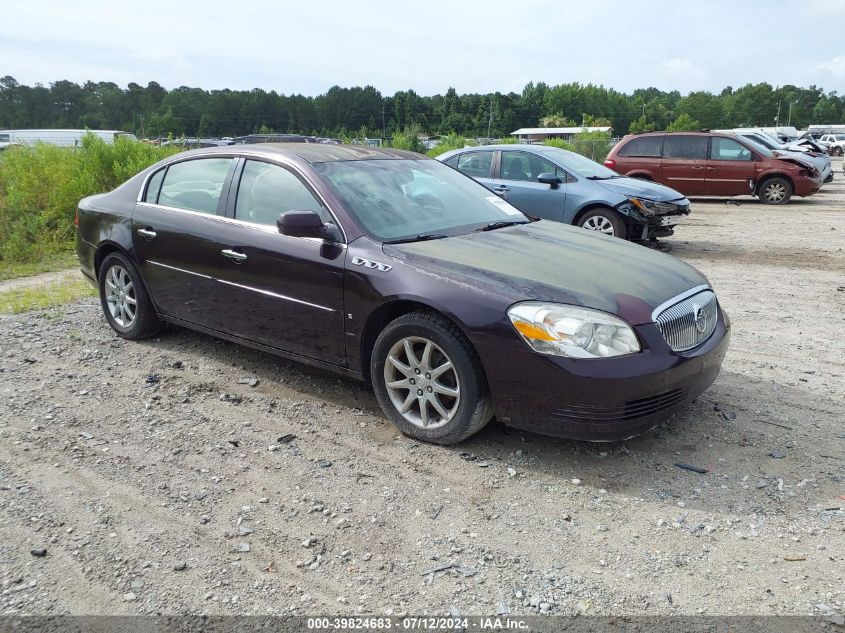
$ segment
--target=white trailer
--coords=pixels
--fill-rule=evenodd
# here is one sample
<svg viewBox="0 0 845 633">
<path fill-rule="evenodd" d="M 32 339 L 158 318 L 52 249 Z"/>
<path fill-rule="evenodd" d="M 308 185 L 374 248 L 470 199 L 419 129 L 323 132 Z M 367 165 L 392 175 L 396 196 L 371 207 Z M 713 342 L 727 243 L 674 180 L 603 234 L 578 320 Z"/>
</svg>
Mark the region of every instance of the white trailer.
<svg viewBox="0 0 845 633">
<path fill-rule="evenodd" d="M 136 135 L 128 132 L 116 130 L 55 129 L 22 129 L 20 130 L 0 130 L 0 148 L 12 145 L 33 145 L 38 142 L 42 142 L 63 147 L 76 147 L 81 146 L 82 138 L 89 132 L 100 138 L 108 144 L 113 144 L 117 138 L 125 138 L 137 141 Z"/>
</svg>

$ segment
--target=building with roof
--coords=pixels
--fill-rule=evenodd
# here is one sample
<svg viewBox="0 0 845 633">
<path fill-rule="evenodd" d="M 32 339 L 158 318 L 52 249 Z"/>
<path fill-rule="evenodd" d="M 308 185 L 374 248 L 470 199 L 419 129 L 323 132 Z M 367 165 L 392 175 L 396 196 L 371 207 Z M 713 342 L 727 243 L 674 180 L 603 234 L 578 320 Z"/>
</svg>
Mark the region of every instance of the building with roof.
<svg viewBox="0 0 845 633">
<path fill-rule="evenodd" d="M 584 132 L 601 132 L 612 133 L 612 128 L 608 126 L 601 126 L 597 127 L 591 126 L 589 127 L 557 127 L 535 128 L 521 128 L 511 133 L 513 135 L 518 137 L 520 141 L 525 143 L 542 142 L 547 139 L 554 138 L 559 138 L 570 143 L 576 134 Z"/>
</svg>

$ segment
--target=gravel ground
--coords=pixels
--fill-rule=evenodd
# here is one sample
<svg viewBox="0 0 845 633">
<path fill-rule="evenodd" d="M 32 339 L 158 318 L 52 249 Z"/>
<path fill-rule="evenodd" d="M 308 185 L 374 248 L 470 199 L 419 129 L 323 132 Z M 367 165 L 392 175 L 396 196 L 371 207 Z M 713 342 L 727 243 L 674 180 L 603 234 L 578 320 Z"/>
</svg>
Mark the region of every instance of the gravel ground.
<svg viewBox="0 0 845 633">
<path fill-rule="evenodd" d="M 686 410 L 652 433 L 624 443 L 599 445 L 550 439 L 509 430 L 496 422 L 460 446 L 445 449 L 405 439 L 383 418 L 368 386 L 174 327 L 148 342 L 128 342 L 114 336 L 91 300 L 43 312 L 0 317 L 0 614 L 290 614 L 365 613 L 564 614 L 814 614 L 840 619 L 845 612 L 845 450 L 845 317 L 845 183 L 837 160 L 837 180 L 817 196 L 774 209 L 750 199 L 695 201 L 691 218 L 666 244 L 709 276 L 734 324 L 733 344 L 716 384 Z M 679 469 L 676 461 L 707 468 L 706 475 Z"/>
</svg>

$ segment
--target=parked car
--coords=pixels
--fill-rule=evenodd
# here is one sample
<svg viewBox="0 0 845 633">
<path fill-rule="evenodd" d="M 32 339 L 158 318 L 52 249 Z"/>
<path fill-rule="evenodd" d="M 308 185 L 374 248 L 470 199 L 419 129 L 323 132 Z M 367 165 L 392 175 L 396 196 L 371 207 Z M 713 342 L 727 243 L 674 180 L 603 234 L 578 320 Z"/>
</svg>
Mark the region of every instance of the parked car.
<svg viewBox="0 0 845 633">
<path fill-rule="evenodd" d="M 309 141 L 305 136 L 297 134 L 277 134 L 272 133 L 268 134 L 252 134 L 236 137 L 231 141 L 235 144 L 251 144 L 274 143 L 305 143 Z"/>
<path fill-rule="evenodd" d="M 84 198 L 77 208 L 77 251 L 84 276 L 97 285 L 105 319 L 118 335 L 131 340 L 150 336 L 168 322 L 371 382 L 384 413 L 407 435 L 429 442 L 453 444 L 480 430 L 494 414 L 507 425 L 562 437 L 608 440 L 634 436 L 662 422 L 700 395 L 715 380 L 728 345 L 730 325 L 707 279 L 693 267 L 665 254 L 555 222 L 533 220 L 471 179 L 437 161 L 399 150 L 316 144 L 266 145 L 205 148 L 172 156 L 139 173 L 112 192 Z"/>
<path fill-rule="evenodd" d="M 830 156 L 825 152 L 814 152 L 801 145 L 788 145 L 761 131 L 752 132 L 740 131 L 733 131 L 740 137 L 748 139 L 762 145 L 777 155 L 792 156 L 803 158 L 810 162 L 819 171 L 823 183 L 833 181 L 833 172 Z"/>
<path fill-rule="evenodd" d="M 842 156 L 845 151 L 845 134 L 825 134 L 819 140 L 819 142 L 827 147 L 829 154 L 836 156 Z"/>
<path fill-rule="evenodd" d="M 506 144 L 453 150 L 440 155 L 437 159 L 471 177 L 527 214 L 534 216 L 601 232 L 611 236 L 641 240 L 672 235 L 675 227 L 690 213 L 689 201 L 677 191 L 655 183 L 648 183 L 624 177 L 576 153 L 549 146 Z"/>
<path fill-rule="evenodd" d="M 606 166 L 623 174 L 666 184 L 689 196 L 707 195 L 720 196 L 754 195 L 767 204 L 785 204 L 793 195 L 808 196 L 818 192 L 821 186 L 821 176 L 808 160 L 795 156 L 776 156 L 773 152 L 751 140 L 728 133 L 702 132 L 655 132 L 626 136 L 611 150 L 605 162 Z"/>
</svg>

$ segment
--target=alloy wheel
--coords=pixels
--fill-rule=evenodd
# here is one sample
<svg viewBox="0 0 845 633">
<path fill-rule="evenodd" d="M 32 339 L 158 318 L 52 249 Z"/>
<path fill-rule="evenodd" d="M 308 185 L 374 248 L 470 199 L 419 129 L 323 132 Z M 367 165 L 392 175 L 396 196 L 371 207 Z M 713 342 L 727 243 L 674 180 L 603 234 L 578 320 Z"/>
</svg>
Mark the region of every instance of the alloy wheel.
<svg viewBox="0 0 845 633">
<path fill-rule="evenodd" d="M 105 279 L 105 288 L 106 302 L 110 315 L 116 324 L 124 328 L 130 328 L 135 321 L 137 306 L 137 299 L 134 286 L 128 272 L 121 265 L 113 265 L 108 269 Z"/>
<path fill-rule="evenodd" d="M 585 221 L 582 227 L 589 230 L 594 230 L 612 236 L 614 235 L 614 230 L 613 225 L 609 219 L 605 217 L 596 215 L 589 218 Z"/>
<path fill-rule="evenodd" d="M 786 186 L 779 182 L 774 182 L 767 185 L 764 191 L 765 199 L 771 202 L 779 202 L 783 200 L 787 193 Z"/>
<path fill-rule="evenodd" d="M 384 365 L 384 379 L 387 392 L 393 405 L 403 418 L 417 427 L 428 429 L 440 428 L 450 422 L 457 412 L 461 396 L 459 379 L 452 361 L 439 346 L 432 341 L 422 337 L 413 336 L 400 339 L 391 347 Z"/>
</svg>

